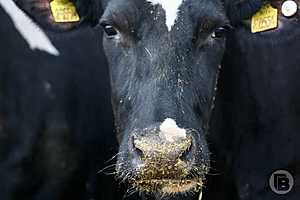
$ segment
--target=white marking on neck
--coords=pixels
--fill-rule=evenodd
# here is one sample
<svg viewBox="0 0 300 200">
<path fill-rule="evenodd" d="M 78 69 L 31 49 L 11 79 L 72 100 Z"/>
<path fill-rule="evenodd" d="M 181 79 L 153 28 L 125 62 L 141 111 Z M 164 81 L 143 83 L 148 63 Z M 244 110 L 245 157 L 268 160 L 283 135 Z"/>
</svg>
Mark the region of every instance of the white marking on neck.
<svg viewBox="0 0 300 200">
<path fill-rule="evenodd" d="M 183 2 L 185 0 L 148 0 L 149 3 L 150 1 L 153 5 L 158 4 L 160 4 L 165 11 L 166 13 L 166 24 L 168 28 L 168 31 L 170 31 L 175 23 L 176 19 L 177 19 L 178 9 Z"/>
<path fill-rule="evenodd" d="M 0 4 L 12 20 L 16 28 L 27 42 L 29 46 L 32 50 L 38 49 L 47 52 L 52 55 L 57 56 L 59 55 L 59 52 L 41 28 L 20 9 L 13 1 L 14 0 L 0 0 Z"/>
<path fill-rule="evenodd" d="M 179 128 L 176 123 L 175 120 L 171 119 L 172 118 L 168 118 L 164 120 L 164 121 L 160 126 L 160 131 L 159 136 L 163 139 L 167 140 L 169 142 L 174 142 L 180 139 L 182 139 L 186 138 L 186 130 L 182 128 Z"/>
</svg>

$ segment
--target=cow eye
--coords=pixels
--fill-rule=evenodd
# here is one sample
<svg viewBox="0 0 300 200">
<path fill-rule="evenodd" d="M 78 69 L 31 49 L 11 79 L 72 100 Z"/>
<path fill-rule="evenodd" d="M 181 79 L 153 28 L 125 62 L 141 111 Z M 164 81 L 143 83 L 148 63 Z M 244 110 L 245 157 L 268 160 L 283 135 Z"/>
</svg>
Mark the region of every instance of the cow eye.
<svg viewBox="0 0 300 200">
<path fill-rule="evenodd" d="M 103 29 L 106 34 L 108 37 L 109 38 L 114 38 L 118 33 L 118 32 L 112 25 L 106 24 L 102 24 Z"/>
<path fill-rule="evenodd" d="M 224 25 L 226 26 L 219 27 L 216 29 L 215 30 L 212 34 L 211 37 L 214 38 L 220 38 L 225 37 L 227 33 L 231 30 L 231 27 L 228 25 Z"/>
</svg>

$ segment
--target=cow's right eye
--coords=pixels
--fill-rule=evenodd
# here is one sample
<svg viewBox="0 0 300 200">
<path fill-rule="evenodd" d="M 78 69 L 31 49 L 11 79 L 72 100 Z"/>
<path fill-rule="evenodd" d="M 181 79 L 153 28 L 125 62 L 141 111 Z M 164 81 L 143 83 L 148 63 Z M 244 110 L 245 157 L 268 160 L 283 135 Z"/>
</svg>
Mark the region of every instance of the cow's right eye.
<svg viewBox="0 0 300 200">
<path fill-rule="evenodd" d="M 117 36 L 118 32 L 112 25 L 107 24 L 103 24 L 102 26 L 104 31 L 108 37 L 109 38 L 115 38 L 113 37 Z"/>
<path fill-rule="evenodd" d="M 215 30 L 212 34 L 211 37 L 214 38 L 221 38 L 225 36 L 226 36 L 227 33 L 232 29 L 230 25 L 224 25 L 226 26 L 219 27 L 216 29 Z"/>
</svg>

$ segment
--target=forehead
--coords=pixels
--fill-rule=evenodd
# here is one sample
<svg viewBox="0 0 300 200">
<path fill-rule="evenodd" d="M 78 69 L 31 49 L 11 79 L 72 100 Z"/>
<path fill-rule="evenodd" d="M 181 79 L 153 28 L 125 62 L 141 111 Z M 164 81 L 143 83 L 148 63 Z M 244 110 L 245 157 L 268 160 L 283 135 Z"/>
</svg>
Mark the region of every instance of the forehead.
<svg viewBox="0 0 300 200">
<path fill-rule="evenodd" d="M 169 31 L 170 31 L 175 22 L 176 18 L 177 20 L 177 16 L 179 9 L 179 7 L 182 5 L 183 1 L 184 0 L 146 0 L 154 5 L 158 4 L 162 6 L 162 10 L 163 9 L 165 13 L 166 23 L 167 26 Z"/>
<path fill-rule="evenodd" d="M 121 24 L 127 22 L 130 24 L 143 23 L 151 23 L 151 21 L 157 23 L 163 22 L 168 31 L 171 31 L 178 21 L 184 21 L 183 19 L 190 23 L 196 23 L 202 20 L 210 21 L 212 22 L 221 23 L 226 21 L 225 12 L 222 4 L 220 0 L 111 0 L 107 7 L 103 17 L 108 18 L 110 17 L 118 21 L 122 21 Z"/>
</svg>

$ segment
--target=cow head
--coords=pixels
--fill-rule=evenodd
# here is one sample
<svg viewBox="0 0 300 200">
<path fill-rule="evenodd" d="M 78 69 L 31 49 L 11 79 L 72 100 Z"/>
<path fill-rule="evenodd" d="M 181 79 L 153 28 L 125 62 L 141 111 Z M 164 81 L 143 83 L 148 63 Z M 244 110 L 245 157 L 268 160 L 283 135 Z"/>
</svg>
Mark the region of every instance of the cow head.
<svg viewBox="0 0 300 200">
<path fill-rule="evenodd" d="M 175 195 L 199 190 L 203 185 L 204 178 L 209 169 L 209 153 L 206 139 L 207 127 L 213 103 L 217 76 L 225 44 L 225 35 L 228 25 L 222 2 L 214 0 L 111 0 L 107 5 L 100 22 L 106 34 L 104 38 L 104 46 L 110 67 L 113 106 L 120 143 L 120 150 L 116 168 L 119 179 L 128 181 L 135 190 L 139 191 L 167 195 Z"/>
<path fill-rule="evenodd" d="M 49 35 L 64 37 L 64 35 L 56 32 L 64 32 L 72 30 L 78 30 L 88 25 L 94 25 L 98 23 L 99 15 L 102 11 L 99 0 L 0 0 L 0 5 L 10 17 L 15 27 L 27 42 L 31 50 L 39 49 L 55 56 L 59 56 L 60 53 L 52 43 Z"/>
</svg>

